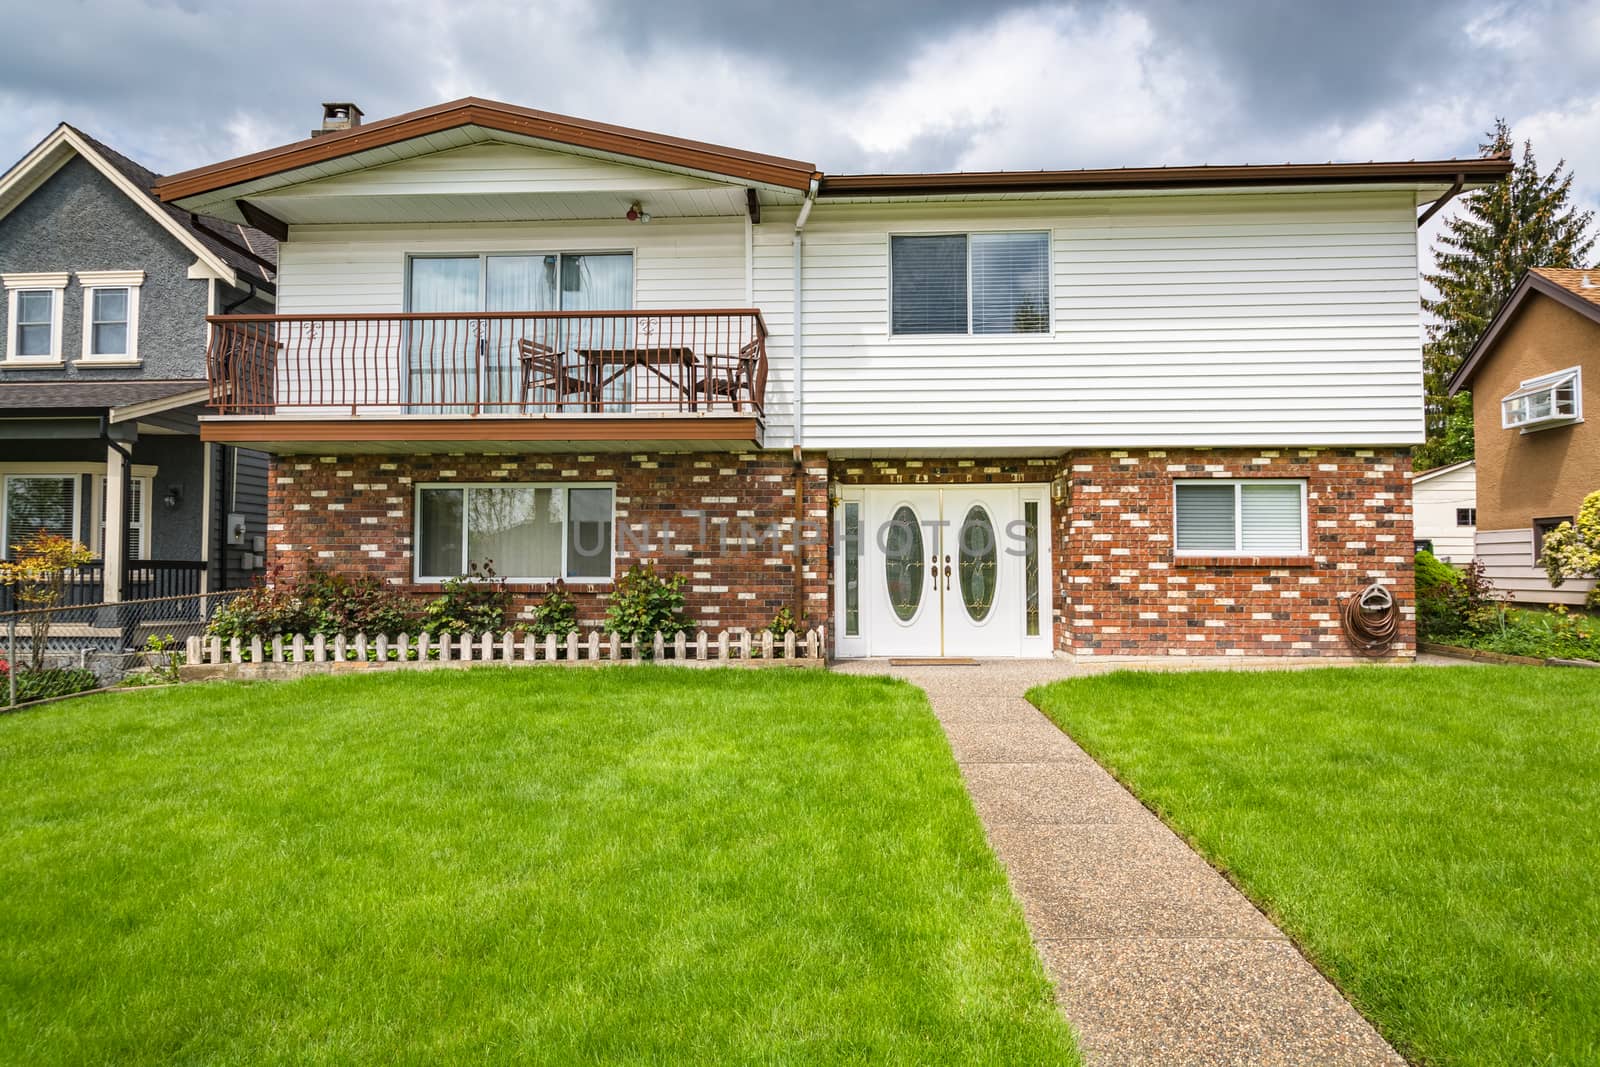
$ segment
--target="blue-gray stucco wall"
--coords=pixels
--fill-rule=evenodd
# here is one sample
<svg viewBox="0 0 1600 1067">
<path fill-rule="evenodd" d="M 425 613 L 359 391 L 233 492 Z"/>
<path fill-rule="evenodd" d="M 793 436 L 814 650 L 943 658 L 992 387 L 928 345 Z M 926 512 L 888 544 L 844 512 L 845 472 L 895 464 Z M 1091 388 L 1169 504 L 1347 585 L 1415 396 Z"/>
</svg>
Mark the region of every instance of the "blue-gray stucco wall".
<svg viewBox="0 0 1600 1067">
<path fill-rule="evenodd" d="M 95 368 L 73 363 L 82 353 L 83 292 L 74 273 L 64 295 L 62 354 L 68 365 L 34 370 L 0 368 L 0 381 L 59 380 L 64 377 L 89 380 L 203 378 L 208 282 L 186 277 L 196 255 L 86 161 L 75 156 L 0 221 L 0 273 L 143 269 L 147 274 L 140 293 L 138 348 L 143 368 Z M 6 303 L 0 303 L 0 337 L 9 337 Z"/>
</svg>

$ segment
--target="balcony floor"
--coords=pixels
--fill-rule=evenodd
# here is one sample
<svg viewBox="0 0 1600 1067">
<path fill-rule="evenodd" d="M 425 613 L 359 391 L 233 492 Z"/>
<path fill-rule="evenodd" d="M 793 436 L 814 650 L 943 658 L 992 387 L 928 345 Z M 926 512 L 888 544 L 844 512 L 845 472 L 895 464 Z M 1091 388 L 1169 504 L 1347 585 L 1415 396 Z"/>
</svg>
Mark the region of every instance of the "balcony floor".
<svg viewBox="0 0 1600 1067">
<path fill-rule="evenodd" d="M 204 441 L 246 447 L 274 454 L 406 454 L 498 452 L 524 453 L 670 451 L 744 451 L 763 446 L 763 425 L 758 415 L 705 414 L 701 415 L 587 415 L 440 417 L 246 416 L 212 416 L 201 419 L 201 437 Z"/>
</svg>

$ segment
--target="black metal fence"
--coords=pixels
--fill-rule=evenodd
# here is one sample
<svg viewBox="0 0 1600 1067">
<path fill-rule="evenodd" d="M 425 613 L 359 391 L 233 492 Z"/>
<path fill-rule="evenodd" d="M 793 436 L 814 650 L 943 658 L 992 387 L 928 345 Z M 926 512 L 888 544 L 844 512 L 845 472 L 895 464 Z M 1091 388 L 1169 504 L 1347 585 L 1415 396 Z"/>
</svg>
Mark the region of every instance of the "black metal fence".
<svg viewBox="0 0 1600 1067">
<path fill-rule="evenodd" d="M 206 564 L 202 561 L 178 560 L 129 560 L 121 599 L 126 601 L 195 596 L 200 594 Z M 92 561 L 64 572 L 62 606 L 96 606 L 106 602 L 105 569 L 103 560 Z M 0 614 L 26 609 L 26 605 L 19 603 L 13 587 L 0 585 Z"/>
</svg>

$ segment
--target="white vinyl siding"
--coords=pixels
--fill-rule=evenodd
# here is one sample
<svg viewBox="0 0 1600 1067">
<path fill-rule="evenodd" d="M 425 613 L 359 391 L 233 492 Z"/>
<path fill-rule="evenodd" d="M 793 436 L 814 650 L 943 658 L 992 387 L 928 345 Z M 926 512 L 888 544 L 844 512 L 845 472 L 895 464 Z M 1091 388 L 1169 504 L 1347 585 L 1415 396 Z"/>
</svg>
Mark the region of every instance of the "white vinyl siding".
<svg viewBox="0 0 1600 1067">
<path fill-rule="evenodd" d="M 1305 550 L 1305 482 L 1296 480 L 1251 480 L 1235 481 L 1180 481 L 1174 485 L 1174 540 L 1178 554 L 1263 555 L 1302 554 Z"/>
<path fill-rule="evenodd" d="M 1422 440 L 1421 361 L 1414 210 L 1410 194 L 1324 192 L 1242 196 L 1159 195 L 978 203 L 817 206 L 805 231 L 805 444 L 818 449 L 958 454 L 975 450 L 1043 452 L 1073 447 L 1400 444 Z M 895 336 L 890 333 L 890 236 L 1023 229 L 1050 231 L 1052 316 L 1048 333 L 1001 336 Z"/>
<path fill-rule="evenodd" d="M 1432 542 L 1435 556 L 1455 564 L 1464 564 L 1474 557 L 1475 526 L 1459 526 L 1456 515 L 1459 509 L 1474 509 L 1476 505 L 1476 488 L 1475 465 L 1469 463 L 1413 482 L 1414 522 L 1415 539 Z"/>
</svg>

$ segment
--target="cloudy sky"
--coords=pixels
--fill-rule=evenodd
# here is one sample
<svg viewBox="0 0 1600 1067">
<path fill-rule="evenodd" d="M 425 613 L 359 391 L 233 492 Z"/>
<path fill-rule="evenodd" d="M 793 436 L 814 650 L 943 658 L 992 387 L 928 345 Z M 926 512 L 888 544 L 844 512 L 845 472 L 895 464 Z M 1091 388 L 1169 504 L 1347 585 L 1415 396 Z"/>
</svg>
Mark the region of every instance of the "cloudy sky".
<svg viewBox="0 0 1600 1067">
<path fill-rule="evenodd" d="M 806 159 L 833 173 L 912 169 L 1008 169 L 1175 163 L 1401 159 L 1471 155 L 1496 114 L 1509 118 L 1518 137 L 1531 137 L 1543 163 L 1568 158 L 1588 206 L 1600 204 L 1600 4 L 1535 0 L 1507 3 L 1370 0 L 1329 3 L 1208 0 L 1054 3 L 954 0 L 768 0 L 663 2 L 659 0 L 413 0 L 409 3 L 194 0 L 4 0 L 6 33 L 0 48 L 0 156 L 16 159 L 60 120 L 72 121 L 157 170 L 169 172 L 303 137 L 319 116 L 320 101 L 353 99 L 375 118 L 470 94 Z"/>
</svg>

